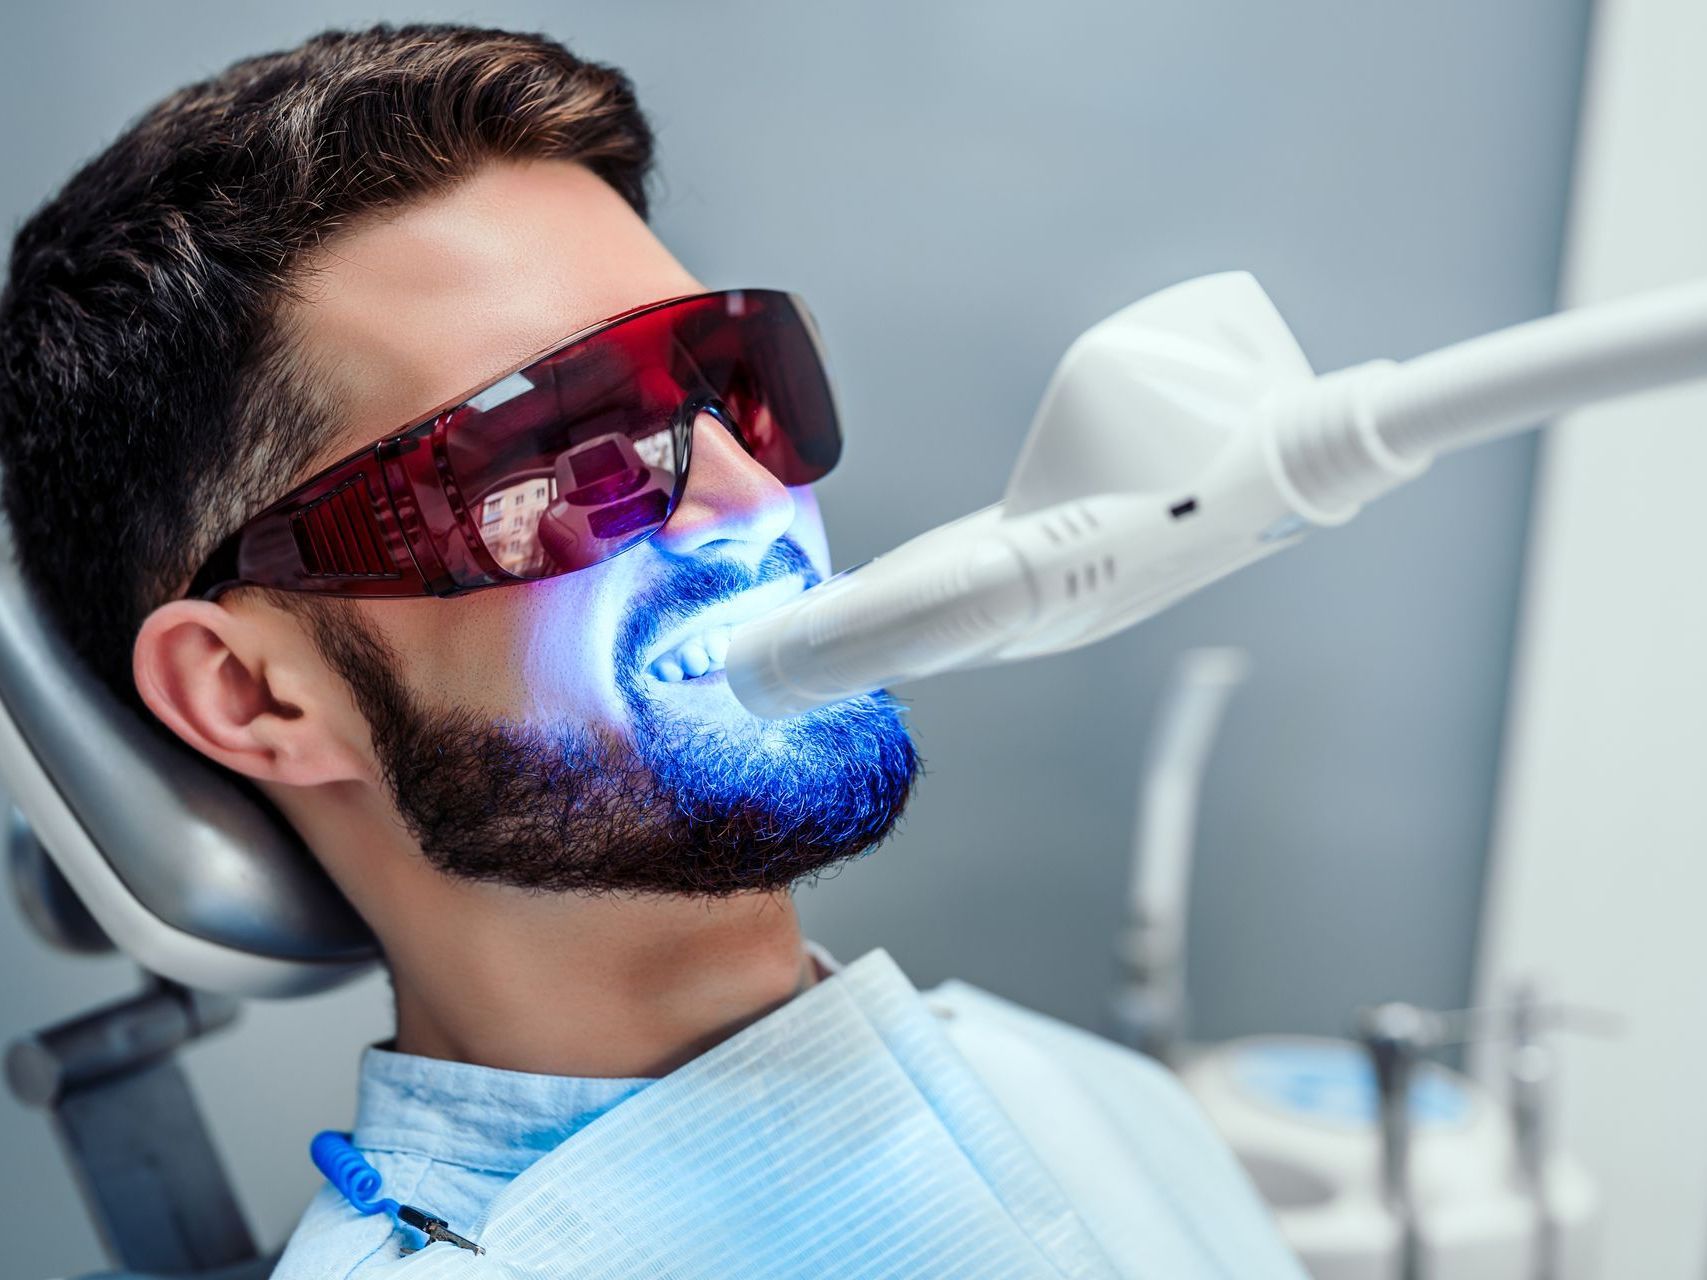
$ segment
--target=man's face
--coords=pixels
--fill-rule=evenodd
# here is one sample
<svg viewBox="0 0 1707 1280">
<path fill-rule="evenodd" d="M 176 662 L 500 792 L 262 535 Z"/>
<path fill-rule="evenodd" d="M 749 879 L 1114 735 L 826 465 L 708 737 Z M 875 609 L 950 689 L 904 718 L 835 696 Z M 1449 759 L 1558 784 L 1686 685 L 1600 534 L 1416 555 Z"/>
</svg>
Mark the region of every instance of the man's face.
<svg viewBox="0 0 1707 1280">
<path fill-rule="evenodd" d="M 564 576 L 443 599 L 356 601 L 330 613 L 311 609 L 320 646 L 354 691 L 400 812 L 433 863 L 451 874 L 533 888 L 719 892 L 781 886 L 876 843 L 902 810 L 917 764 L 896 708 L 881 695 L 785 722 L 760 722 L 743 710 L 714 670 L 728 626 L 798 592 L 829 570 L 822 523 L 810 489 L 786 487 L 758 465 L 711 416 L 695 423 L 691 471 L 679 509 L 651 540 L 602 564 Z M 284 319 L 339 428 L 310 471 L 424 414 L 593 322 L 657 299 L 703 290 L 611 188 L 579 165 L 545 161 L 490 165 L 459 186 L 335 238 L 315 257 L 303 299 Z"/>
</svg>

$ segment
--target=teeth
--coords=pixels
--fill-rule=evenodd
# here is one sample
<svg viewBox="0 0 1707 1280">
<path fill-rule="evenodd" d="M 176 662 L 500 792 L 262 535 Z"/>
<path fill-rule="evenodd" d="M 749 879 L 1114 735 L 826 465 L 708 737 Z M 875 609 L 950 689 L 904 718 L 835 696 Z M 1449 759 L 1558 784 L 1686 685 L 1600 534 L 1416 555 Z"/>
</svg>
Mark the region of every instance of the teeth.
<svg viewBox="0 0 1707 1280">
<path fill-rule="evenodd" d="M 673 649 L 654 660 L 649 669 L 653 677 L 664 683 L 674 683 L 723 670 L 732 633 L 732 626 L 720 626 L 711 629 L 703 634 L 687 638 Z"/>
<path fill-rule="evenodd" d="M 691 678 L 704 675 L 710 664 L 710 660 L 703 642 L 696 640 L 691 640 L 680 647 L 677 651 L 678 659 L 681 663 L 687 676 Z"/>
</svg>

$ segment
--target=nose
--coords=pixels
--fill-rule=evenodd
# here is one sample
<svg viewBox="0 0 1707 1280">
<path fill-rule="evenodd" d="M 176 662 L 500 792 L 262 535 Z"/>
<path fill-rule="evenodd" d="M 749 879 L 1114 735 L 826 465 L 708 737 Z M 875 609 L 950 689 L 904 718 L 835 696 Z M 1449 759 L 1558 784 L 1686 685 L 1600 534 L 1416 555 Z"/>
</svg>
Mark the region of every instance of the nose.
<svg viewBox="0 0 1707 1280">
<path fill-rule="evenodd" d="M 701 412 L 694 422 L 691 459 L 687 483 L 678 506 L 652 540 L 656 548 L 684 557 L 718 542 L 745 543 L 752 553 L 747 558 L 760 555 L 788 529 L 795 519 L 795 502 L 787 487 L 748 454 L 738 439 L 712 414 Z M 740 555 L 740 548 L 731 545 L 730 550 Z"/>
</svg>

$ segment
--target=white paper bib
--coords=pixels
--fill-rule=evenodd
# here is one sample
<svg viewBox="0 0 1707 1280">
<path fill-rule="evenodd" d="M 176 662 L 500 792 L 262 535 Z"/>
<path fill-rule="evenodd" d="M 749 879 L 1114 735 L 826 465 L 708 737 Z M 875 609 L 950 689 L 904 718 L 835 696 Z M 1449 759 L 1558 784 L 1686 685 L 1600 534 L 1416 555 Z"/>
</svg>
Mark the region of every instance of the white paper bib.
<svg viewBox="0 0 1707 1280">
<path fill-rule="evenodd" d="M 470 1234 L 488 1250 L 484 1256 L 436 1243 L 374 1273 L 418 1280 L 441 1276 L 483 1280 L 641 1280 L 926 1277 L 936 1280 L 1029 1280 L 1061 1277 L 1111 1279 L 1118 1273 L 1043 1165 L 944 1033 L 914 988 L 886 953 L 876 950 L 602 1116 L 525 1171 L 498 1195 Z"/>
</svg>

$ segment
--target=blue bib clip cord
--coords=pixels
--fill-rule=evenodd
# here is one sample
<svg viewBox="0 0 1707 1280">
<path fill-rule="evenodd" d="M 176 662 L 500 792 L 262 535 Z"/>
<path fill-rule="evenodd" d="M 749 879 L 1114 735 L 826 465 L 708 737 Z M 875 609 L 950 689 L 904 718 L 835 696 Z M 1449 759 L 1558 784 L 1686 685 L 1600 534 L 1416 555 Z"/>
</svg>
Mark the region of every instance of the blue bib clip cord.
<svg viewBox="0 0 1707 1280">
<path fill-rule="evenodd" d="M 361 1214 L 389 1213 L 399 1221 L 422 1232 L 430 1242 L 443 1241 L 482 1255 L 484 1248 L 450 1230 L 445 1220 L 390 1198 L 380 1197 L 381 1175 L 352 1145 L 349 1133 L 327 1130 L 316 1135 L 310 1145 L 311 1158 L 330 1184 L 342 1194 Z"/>
</svg>

